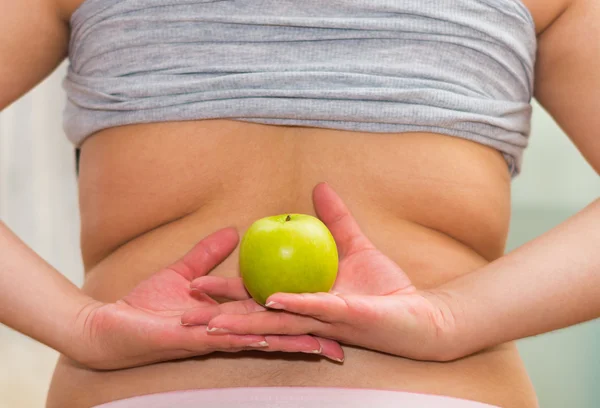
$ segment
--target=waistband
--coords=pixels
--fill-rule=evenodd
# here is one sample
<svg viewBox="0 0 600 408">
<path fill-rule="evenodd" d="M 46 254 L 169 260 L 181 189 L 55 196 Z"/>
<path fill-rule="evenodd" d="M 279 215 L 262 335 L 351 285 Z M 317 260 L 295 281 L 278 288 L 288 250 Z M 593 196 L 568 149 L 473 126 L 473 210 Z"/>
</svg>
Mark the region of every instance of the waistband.
<svg viewBox="0 0 600 408">
<path fill-rule="evenodd" d="M 178 391 L 140 396 L 111 402 L 94 407 L 97 408 L 217 408 L 313 408 L 317 407 L 338 408 L 368 407 L 387 408 L 417 408 L 499 408 L 494 406 L 478 402 L 442 396 L 385 390 L 323 387 L 251 387 L 247 388 L 227 388 Z"/>
</svg>

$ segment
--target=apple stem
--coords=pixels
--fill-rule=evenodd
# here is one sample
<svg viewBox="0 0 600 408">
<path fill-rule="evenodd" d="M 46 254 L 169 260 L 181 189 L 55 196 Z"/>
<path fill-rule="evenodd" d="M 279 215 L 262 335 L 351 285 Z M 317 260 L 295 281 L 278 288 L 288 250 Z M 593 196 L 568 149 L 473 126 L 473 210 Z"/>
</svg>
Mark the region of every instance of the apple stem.
<svg viewBox="0 0 600 408">
<path fill-rule="evenodd" d="M 291 220 L 290 214 L 289 216 L 288 214 L 285 220 L 287 222 Z"/>
</svg>

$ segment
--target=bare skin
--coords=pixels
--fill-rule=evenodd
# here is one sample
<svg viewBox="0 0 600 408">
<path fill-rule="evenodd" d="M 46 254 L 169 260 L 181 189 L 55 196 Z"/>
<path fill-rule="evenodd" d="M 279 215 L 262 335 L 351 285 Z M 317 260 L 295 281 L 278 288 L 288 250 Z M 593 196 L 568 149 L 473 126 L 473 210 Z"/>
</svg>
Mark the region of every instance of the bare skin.
<svg viewBox="0 0 600 408">
<path fill-rule="evenodd" d="M 510 214 L 510 181 L 504 160 L 498 152 L 468 141 L 435 134 L 417 133 L 380 135 L 310 128 L 270 126 L 221 120 L 137 125 L 104 130 L 89 138 L 83 146 L 80 179 L 83 260 L 87 270 L 84 291 L 99 301 L 113 302 L 127 295 L 139 282 L 180 258 L 202 238 L 228 224 L 243 233 L 252 221 L 263 216 L 287 212 L 315 213 L 310 198 L 311 187 L 326 179 L 344 199 L 366 236 L 379 250 L 402 268 L 417 289 L 432 288 L 488 264 L 503 255 Z M 94 371 L 64 357 L 59 362 L 48 399 L 48 407 L 84 407 L 131 396 L 179 389 L 248 386 L 304 385 L 381 388 L 449 395 L 509 407 L 536 407 L 535 396 L 513 343 L 506 343 L 448 363 L 417 361 L 353 346 L 343 346 L 346 357 L 343 366 L 321 358 L 287 353 L 242 352 L 234 354 L 214 353 L 209 356 L 115 371 Z M 591 0 L 555 1 L 530 0 L 526 2 L 534 17 L 539 38 L 539 54 L 536 69 L 536 95 L 595 168 L 600 169 L 600 150 L 596 133 L 600 123 L 593 110 L 598 102 L 600 54 L 589 37 L 597 34 L 598 7 Z M 0 55 L 10 63 L 0 65 L 0 108 L 8 105 L 51 72 L 65 56 L 69 32 L 67 20 L 81 0 L 56 3 L 49 0 L 8 1 L 0 20 Z M 235 276 L 237 251 L 212 271 L 212 276 Z M 578 106 L 568 102 L 576 98 Z"/>
<path fill-rule="evenodd" d="M 80 177 L 83 258 L 88 270 L 84 290 L 95 299 L 107 302 L 119 299 L 141 280 L 187 251 L 199 238 L 224 225 L 234 226 L 241 234 L 259 217 L 287 212 L 314 214 L 310 191 L 320 180 L 327 180 L 346 200 L 372 242 L 405 270 L 418 288 L 432 287 L 480 267 L 503 253 L 509 214 L 509 179 L 506 164 L 499 153 L 471 142 L 429 134 L 406 134 L 400 136 L 359 134 L 299 128 L 281 128 L 235 122 L 209 121 L 198 123 L 139 125 L 114 129 L 94 136 L 82 147 Z M 91 371 L 65 358 L 58 364 L 49 397 L 49 406 L 88 406 L 128 396 L 179 389 L 248 386 L 302 385 L 380 388 L 450 395 L 506 406 L 536 406 L 535 397 L 514 344 L 505 344 L 452 363 L 419 362 L 358 347 L 344 346 L 345 362 L 341 365 L 318 357 L 254 351 L 231 354 L 215 353 L 203 357 L 112 372 Z M 211 276 L 237 276 L 237 250 L 211 272 Z M 417 144 L 427 155 L 415 154 Z"/>
</svg>

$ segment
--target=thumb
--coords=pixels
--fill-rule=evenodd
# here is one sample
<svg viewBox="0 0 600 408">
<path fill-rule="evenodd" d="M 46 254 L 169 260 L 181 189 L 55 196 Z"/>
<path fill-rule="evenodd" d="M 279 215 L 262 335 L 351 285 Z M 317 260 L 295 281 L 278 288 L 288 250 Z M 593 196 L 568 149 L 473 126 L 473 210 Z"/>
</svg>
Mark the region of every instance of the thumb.
<svg viewBox="0 0 600 408">
<path fill-rule="evenodd" d="M 336 242 L 341 257 L 347 256 L 349 253 L 368 248 L 373 248 L 373 245 L 363 233 L 352 215 L 342 200 L 332 188 L 326 183 L 320 183 L 313 189 L 313 202 L 317 216 L 325 224 L 332 234 Z"/>
<path fill-rule="evenodd" d="M 202 240 L 198 243 L 185 255 L 179 260 L 167 268 L 173 270 L 191 282 L 194 279 L 205 275 L 217 266 L 231 254 L 237 245 L 239 240 L 237 231 L 233 228 L 226 228 L 217 231 Z"/>
</svg>

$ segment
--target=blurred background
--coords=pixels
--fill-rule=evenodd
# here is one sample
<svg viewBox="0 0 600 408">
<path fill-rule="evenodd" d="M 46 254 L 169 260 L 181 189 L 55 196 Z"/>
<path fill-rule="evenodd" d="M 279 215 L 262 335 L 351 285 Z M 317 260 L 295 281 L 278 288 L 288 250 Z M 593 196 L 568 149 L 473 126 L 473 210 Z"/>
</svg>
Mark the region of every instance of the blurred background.
<svg viewBox="0 0 600 408">
<path fill-rule="evenodd" d="M 0 114 L 0 219 L 40 255 L 77 285 L 81 285 L 83 272 L 79 254 L 79 225 L 75 168 L 73 148 L 63 134 L 61 122 L 65 97 L 60 84 L 66 70 L 64 64 L 50 77 L 31 92 Z M 555 226 L 600 196 L 600 179 L 544 110 L 535 103 L 530 148 L 526 150 L 522 174 L 513 182 L 513 213 L 507 251 L 512 250 Z M 575 407 L 582 408 L 600 408 L 600 321 L 596 320 L 579 326 L 520 341 L 519 347 L 543 408 Z M 57 353 L 30 339 L 0 325 L 0 408 L 26 408 L 43 407 Z"/>
</svg>

